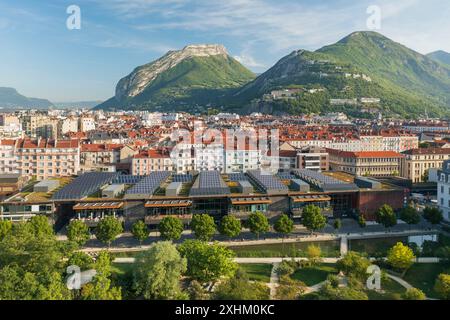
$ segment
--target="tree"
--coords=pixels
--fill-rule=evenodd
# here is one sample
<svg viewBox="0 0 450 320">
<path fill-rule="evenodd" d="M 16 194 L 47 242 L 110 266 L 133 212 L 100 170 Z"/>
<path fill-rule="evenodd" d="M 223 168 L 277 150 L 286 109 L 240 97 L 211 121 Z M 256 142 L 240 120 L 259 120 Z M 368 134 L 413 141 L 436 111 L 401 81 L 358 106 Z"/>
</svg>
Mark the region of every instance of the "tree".
<svg viewBox="0 0 450 320">
<path fill-rule="evenodd" d="M 366 226 L 366 221 L 363 215 L 360 215 L 358 219 L 358 223 L 361 228 L 365 228 Z"/>
<path fill-rule="evenodd" d="M 32 217 L 29 221 L 28 226 L 29 226 L 36 237 L 46 236 L 50 236 L 54 234 L 54 232 L 52 226 L 51 226 L 47 217 L 43 215 L 37 215 Z"/>
<path fill-rule="evenodd" d="M 302 216 L 302 223 L 313 235 L 314 231 L 315 231 L 323 229 L 326 225 L 327 220 L 325 216 L 323 216 L 320 208 L 314 205 L 308 205 L 303 209 Z"/>
<path fill-rule="evenodd" d="M 139 254 L 136 258 L 135 268 L 133 272 L 133 287 L 138 295 L 142 296 L 146 299 L 175 299 L 180 295 L 181 291 L 180 282 L 181 276 L 186 270 L 187 262 L 185 258 L 182 258 L 175 245 L 170 242 L 166 241 L 154 244 L 146 251 Z"/>
<path fill-rule="evenodd" d="M 215 233 L 216 231 L 216 226 L 214 220 L 210 215 L 206 214 L 198 214 L 193 216 L 191 223 L 191 228 L 194 233 L 196 238 L 203 241 L 209 241 Z"/>
<path fill-rule="evenodd" d="M 389 228 L 395 226 L 397 223 L 397 218 L 391 206 L 385 204 L 377 210 L 376 215 L 376 221 L 379 223 L 383 224 L 385 228 Z"/>
<path fill-rule="evenodd" d="M 338 287 L 333 287 L 328 281 L 319 289 L 318 296 L 319 300 L 368 300 L 367 294 L 362 290 L 351 287 L 344 287 L 342 288 Z"/>
<path fill-rule="evenodd" d="M 427 207 L 423 210 L 423 214 L 424 218 L 432 224 L 435 225 L 441 223 L 443 220 L 443 214 L 441 210 L 435 207 Z"/>
<path fill-rule="evenodd" d="M 227 215 L 222 218 L 219 228 L 219 231 L 221 234 L 226 236 L 230 238 L 237 237 L 240 233 L 242 228 L 241 221 L 235 217 L 230 215 Z"/>
<path fill-rule="evenodd" d="M 198 281 L 194 280 L 192 280 L 188 288 L 189 296 L 190 300 L 209 300 L 210 296 L 208 293 Z"/>
<path fill-rule="evenodd" d="M 279 285 L 276 290 L 276 300 L 298 300 L 301 295 L 305 292 L 306 285 L 299 281 L 295 280 L 288 276 L 284 274 L 280 279 Z"/>
<path fill-rule="evenodd" d="M 263 233 L 268 232 L 270 228 L 268 219 L 267 218 L 263 213 L 259 212 L 253 212 L 255 213 L 251 213 L 246 223 L 251 232 L 255 234 L 259 240 L 259 237 L 262 232 Z"/>
<path fill-rule="evenodd" d="M 78 251 L 71 254 L 68 260 L 67 265 L 68 266 L 74 265 L 80 267 L 81 270 L 85 270 L 90 269 L 94 267 L 94 259 L 89 255 L 83 252 Z"/>
<path fill-rule="evenodd" d="M 420 290 L 416 288 L 410 288 L 406 290 L 406 292 L 402 295 L 402 299 L 407 300 L 424 300 L 426 299 L 426 295 Z"/>
<path fill-rule="evenodd" d="M 408 206 L 408 207 L 403 208 L 400 213 L 400 218 L 407 223 L 411 225 L 419 223 L 421 219 L 420 218 L 420 214 L 413 208 Z"/>
<path fill-rule="evenodd" d="M 424 182 L 428 182 L 429 178 L 429 169 L 428 169 L 426 170 L 425 170 L 423 175 L 422 176 L 422 181 Z"/>
<path fill-rule="evenodd" d="M 236 263 L 233 260 L 234 256 L 234 252 L 224 246 L 217 243 L 210 244 L 199 240 L 188 240 L 181 244 L 178 248 L 182 256 L 187 259 L 187 275 L 198 281 L 205 282 L 216 280 L 223 276 L 231 276 L 235 271 L 237 267 Z"/>
<path fill-rule="evenodd" d="M 436 280 L 434 288 L 435 292 L 438 293 L 441 298 L 446 300 L 450 300 L 450 274 L 440 274 Z"/>
<path fill-rule="evenodd" d="M 393 268 L 405 271 L 413 264 L 413 259 L 416 259 L 412 249 L 400 242 L 399 242 L 388 251 L 387 257 L 387 261 Z"/>
<path fill-rule="evenodd" d="M 114 217 L 109 216 L 102 219 L 98 224 L 95 230 L 95 234 L 97 239 L 106 244 L 110 246 L 112 241 L 116 239 L 117 236 L 123 232 L 123 228 L 120 221 Z"/>
<path fill-rule="evenodd" d="M 184 229 L 182 221 L 178 218 L 168 216 L 170 217 L 164 217 L 159 224 L 158 227 L 161 237 L 165 240 L 179 240 Z"/>
<path fill-rule="evenodd" d="M 287 216 L 289 215 L 283 214 L 275 221 L 274 227 L 275 231 L 284 235 L 285 236 L 292 232 L 294 228 L 294 221 Z"/>
<path fill-rule="evenodd" d="M 350 251 L 341 259 L 337 262 L 337 266 L 339 270 L 343 271 L 346 275 L 354 277 L 358 279 L 365 279 L 367 276 L 367 269 L 371 264 L 369 260 L 361 254 L 356 252 Z"/>
<path fill-rule="evenodd" d="M 311 265 L 313 265 L 317 264 L 320 260 L 322 254 L 320 246 L 310 245 L 307 247 L 306 254 L 307 258 Z"/>
<path fill-rule="evenodd" d="M 147 225 L 142 221 L 138 221 L 132 225 L 132 227 L 131 231 L 133 235 L 134 238 L 139 241 L 140 245 L 142 246 L 143 241 L 147 239 L 149 234 L 148 232 Z"/>
<path fill-rule="evenodd" d="M 258 282 L 251 283 L 247 275 L 243 270 L 239 269 L 234 276 L 226 281 L 220 283 L 217 287 L 214 292 L 214 299 L 217 300 L 268 300 L 268 291 L 266 285 L 262 283 Z"/>
<path fill-rule="evenodd" d="M 121 300 L 122 298 L 121 288 L 112 286 L 112 282 L 110 278 L 111 274 L 111 258 L 108 252 L 102 251 L 98 256 L 95 262 L 94 267 L 97 272 L 92 281 L 81 288 L 81 299 L 86 300 Z"/>
<path fill-rule="evenodd" d="M 333 224 L 333 226 L 335 230 L 339 230 L 342 226 L 342 223 L 340 219 L 336 219 Z"/>
<path fill-rule="evenodd" d="M 79 246 L 83 246 L 90 238 L 90 235 L 89 228 L 83 221 L 77 220 L 72 220 L 69 224 L 67 228 L 67 236 L 69 240 L 74 242 L 78 244 Z"/>
<path fill-rule="evenodd" d="M 7 220 L 0 220 L 0 241 L 8 234 L 11 232 L 12 228 L 12 222 Z"/>
</svg>

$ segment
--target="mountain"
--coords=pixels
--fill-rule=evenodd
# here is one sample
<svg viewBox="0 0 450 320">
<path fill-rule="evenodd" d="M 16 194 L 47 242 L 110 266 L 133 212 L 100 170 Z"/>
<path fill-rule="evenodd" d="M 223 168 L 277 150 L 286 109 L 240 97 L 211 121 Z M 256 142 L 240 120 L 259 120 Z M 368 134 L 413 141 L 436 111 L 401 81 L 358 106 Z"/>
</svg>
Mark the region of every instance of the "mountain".
<svg viewBox="0 0 450 320">
<path fill-rule="evenodd" d="M 57 108 L 65 108 L 63 109 L 70 108 L 93 108 L 103 102 L 98 100 L 96 101 L 84 101 L 64 102 L 54 102 L 54 106 Z"/>
<path fill-rule="evenodd" d="M 432 115 L 441 115 L 448 112 L 450 105 L 450 68 L 374 32 L 355 32 L 336 43 L 313 52 L 298 50 L 283 58 L 273 67 L 239 90 L 233 97 L 235 105 L 249 102 L 253 99 L 261 99 L 263 95 L 276 89 L 297 88 L 301 90 L 296 99 L 282 100 L 269 103 L 268 111 L 285 111 L 290 113 L 332 111 L 340 108 L 330 104 L 330 99 L 356 99 L 365 97 L 380 98 L 381 100 L 379 108 L 387 113 L 398 114 L 405 116 L 416 116 L 424 113 L 425 109 Z M 340 111 L 345 111 L 353 108 L 356 112 L 359 107 L 347 107 Z M 313 88 L 321 88 L 312 93 Z M 263 103 L 266 109 L 268 103 Z"/>
<path fill-rule="evenodd" d="M 0 107 L 7 108 L 21 108 L 19 107 L 28 108 L 47 108 L 52 106 L 51 102 L 45 99 L 31 98 L 26 97 L 18 93 L 16 89 L 7 87 L 0 87 Z"/>
<path fill-rule="evenodd" d="M 190 45 L 179 51 L 170 51 L 159 59 L 148 64 L 138 67 L 130 74 L 119 81 L 116 87 L 116 93 L 114 97 L 96 107 L 100 109 L 110 109 L 115 108 L 152 109 L 161 107 L 167 110 L 186 110 L 187 106 L 206 105 L 212 103 L 217 103 L 230 91 L 256 78 L 254 74 L 229 55 L 224 47 L 220 45 Z"/>
<path fill-rule="evenodd" d="M 441 50 L 442 51 L 437 51 L 430 53 L 427 55 L 428 57 L 437 61 L 445 64 L 449 66 L 450 66 L 450 53 L 446 52 Z"/>
</svg>

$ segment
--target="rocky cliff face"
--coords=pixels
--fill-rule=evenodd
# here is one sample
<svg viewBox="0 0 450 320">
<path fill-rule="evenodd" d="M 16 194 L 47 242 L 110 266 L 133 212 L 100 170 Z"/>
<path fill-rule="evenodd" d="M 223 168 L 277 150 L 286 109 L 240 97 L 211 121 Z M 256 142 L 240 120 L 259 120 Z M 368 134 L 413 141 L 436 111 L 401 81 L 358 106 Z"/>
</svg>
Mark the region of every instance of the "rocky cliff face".
<svg viewBox="0 0 450 320">
<path fill-rule="evenodd" d="M 228 53 L 224 46 L 220 45 L 190 45 L 178 51 L 169 51 L 167 54 L 155 61 L 137 68 L 129 75 L 119 81 L 116 90 L 115 98 L 119 101 L 129 98 L 135 97 L 142 93 L 149 84 L 156 79 L 158 75 L 166 71 L 175 67 L 184 60 L 195 57 L 204 57 L 217 56 L 221 55 L 227 57 Z"/>
</svg>

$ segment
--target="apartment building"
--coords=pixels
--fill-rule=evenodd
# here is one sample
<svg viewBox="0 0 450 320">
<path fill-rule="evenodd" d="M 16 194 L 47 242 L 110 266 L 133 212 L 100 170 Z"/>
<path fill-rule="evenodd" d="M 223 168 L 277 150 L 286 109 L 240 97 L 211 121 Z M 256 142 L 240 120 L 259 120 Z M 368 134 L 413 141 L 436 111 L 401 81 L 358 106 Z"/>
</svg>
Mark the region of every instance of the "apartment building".
<svg viewBox="0 0 450 320">
<path fill-rule="evenodd" d="M 47 115 L 27 115 L 22 118 L 22 126 L 24 130 L 26 135 L 30 138 L 35 138 L 54 139 L 58 137 L 58 119 L 48 117 Z"/>
<path fill-rule="evenodd" d="M 115 165 L 120 162 L 120 152 L 124 145 L 118 144 L 84 144 L 81 146 L 80 157 L 80 168 L 81 172 L 104 171 L 106 172 L 115 171 Z"/>
<path fill-rule="evenodd" d="M 439 209 L 443 212 L 444 219 L 447 221 L 450 221 L 450 159 L 443 162 L 442 170 L 438 170 L 437 197 Z"/>
<path fill-rule="evenodd" d="M 31 139 L 19 139 L 16 145 L 16 157 L 17 157 L 19 173 L 26 176 L 34 176 L 39 180 L 55 177 L 71 176 L 78 174 L 80 167 L 80 148 L 78 140 L 64 140 L 42 139 L 33 140 Z"/>
<path fill-rule="evenodd" d="M 9 114 L 1 114 L 0 117 L 0 139 L 3 138 L 10 139 L 19 138 L 23 138 L 24 133 L 22 129 L 22 124 L 21 126 L 20 120 L 17 116 Z"/>
<path fill-rule="evenodd" d="M 175 171 L 172 160 L 170 156 L 170 152 L 166 149 L 151 149 L 142 151 L 138 154 L 134 155 L 132 159 L 131 170 L 132 175 L 147 175 L 152 172 L 159 171 L 168 171 L 170 172 Z"/>
<path fill-rule="evenodd" d="M 96 128 L 96 122 L 94 118 L 90 117 L 81 117 L 79 121 L 79 127 L 81 132 L 85 132 L 94 131 Z"/>
<path fill-rule="evenodd" d="M 320 172 L 329 170 L 329 155 L 326 149 L 317 147 L 305 147 L 297 151 L 296 158 L 296 163 L 295 168 L 300 169 L 306 169 Z"/>
<path fill-rule="evenodd" d="M 16 140 L 0 140 L 0 174 L 18 174 L 19 172 L 17 157 L 16 158 L 15 152 Z"/>
<path fill-rule="evenodd" d="M 78 118 L 74 117 L 67 117 L 69 118 L 62 119 L 59 121 L 58 126 L 58 133 L 60 137 L 71 132 L 73 133 L 78 132 L 79 125 L 79 121 Z"/>
<path fill-rule="evenodd" d="M 249 170 L 255 170 L 260 168 L 261 152 L 257 147 L 252 145 L 248 142 L 240 144 L 235 141 L 235 143 L 229 142 L 225 144 L 225 173 L 242 172 L 246 172 Z"/>
<path fill-rule="evenodd" d="M 341 171 L 360 176 L 396 176 L 400 175 L 401 169 L 401 163 L 403 155 L 399 153 L 391 151 L 349 152 L 332 149 L 328 149 L 330 167 L 332 171 Z"/>
<path fill-rule="evenodd" d="M 402 176 L 410 180 L 415 183 L 425 182 L 424 179 L 430 169 L 438 168 L 438 169 L 442 168 L 442 163 L 450 158 L 450 148 L 422 148 L 420 149 L 414 149 L 403 152 L 404 157 L 402 160 Z"/>
</svg>

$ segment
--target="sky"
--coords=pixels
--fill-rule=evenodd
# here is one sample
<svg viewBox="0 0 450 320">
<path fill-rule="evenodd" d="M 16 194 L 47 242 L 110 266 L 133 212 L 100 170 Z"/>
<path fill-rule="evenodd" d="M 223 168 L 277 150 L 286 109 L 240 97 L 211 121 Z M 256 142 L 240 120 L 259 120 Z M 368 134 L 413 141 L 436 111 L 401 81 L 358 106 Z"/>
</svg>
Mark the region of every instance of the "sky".
<svg viewBox="0 0 450 320">
<path fill-rule="evenodd" d="M 53 102 L 104 100 L 114 95 L 115 87 L 119 79 L 128 74 L 136 67 L 154 60 L 171 50 L 178 50 L 189 44 L 224 44 L 231 55 L 253 71 L 259 73 L 264 72 L 284 56 L 297 49 L 315 50 L 325 45 L 334 43 L 354 31 L 369 30 L 367 20 L 372 17 L 373 11 L 368 14 L 368 7 L 375 6 L 380 10 L 380 22 L 378 32 L 423 54 L 438 50 L 450 51 L 450 1 L 442 0 L 237 0 L 51 0 L 0 0 L 0 87 L 14 87 L 21 93 L 29 97 L 47 98 Z M 81 29 L 68 29 L 66 23 L 72 12 L 67 13 L 67 8 L 72 5 L 80 7 Z"/>
</svg>

